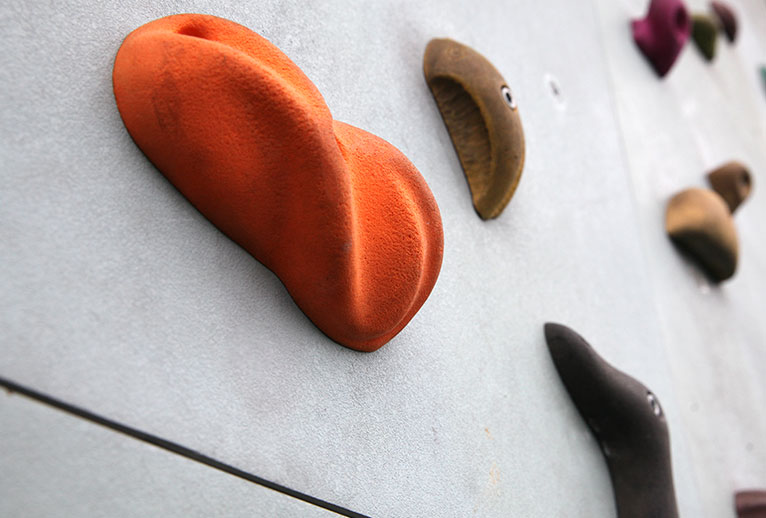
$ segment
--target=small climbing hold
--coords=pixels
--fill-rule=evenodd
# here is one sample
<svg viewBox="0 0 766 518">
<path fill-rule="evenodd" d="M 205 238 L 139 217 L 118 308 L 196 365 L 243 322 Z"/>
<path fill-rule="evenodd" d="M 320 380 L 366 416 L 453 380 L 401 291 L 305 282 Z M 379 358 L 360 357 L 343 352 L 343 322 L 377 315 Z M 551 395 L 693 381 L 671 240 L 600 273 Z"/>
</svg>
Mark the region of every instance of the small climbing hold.
<svg viewBox="0 0 766 518">
<path fill-rule="evenodd" d="M 482 219 L 497 218 L 509 202 L 520 180 L 524 164 L 525 152 L 524 134 L 516 99 L 506 81 L 488 60 L 473 49 L 449 39 L 432 39 L 427 46 L 423 61 L 424 74 L 444 121 L 468 182 L 475 210 Z"/>
<path fill-rule="evenodd" d="M 742 202 L 746 200 L 750 194 L 752 187 L 752 178 L 748 169 L 742 164 L 736 161 L 732 161 L 718 167 L 707 175 L 711 187 L 724 199 L 728 205 L 731 213 L 733 214 Z"/>
<path fill-rule="evenodd" d="M 732 8 L 727 4 L 717 1 L 712 1 L 710 5 L 711 9 L 718 19 L 721 27 L 730 43 L 735 42 L 737 34 L 738 25 L 736 16 Z"/>
<path fill-rule="evenodd" d="M 718 282 L 731 278 L 736 270 L 738 255 L 738 240 L 731 213 L 727 204 L 722 197 L 712 190 L 697 188 L 691 188 L 680 192 L 671 198 L 666 208 L 666 230 L 671 240 L 694 259 L 712 279 Z"/>
<path fill-rule="evenodd" d="M 662 77 L 668 73 L 680 53 L 690 34 L 691 26 L 687 9 L 681 0 L 652 0 L 647 15 L 642 19 L 632 21 L 633 37 L 642 52 L 652 65 L 658 75 Z"/>
<path fill-rule="evenodd" d="M 735 493 L 735 506 L 738 518 L 766 518 L 766 490 L 744 490 Z"/>
<path fill-rule="evenodd" d="M 715 56 L 716 50 L 716 43 L 718 27 L 714 19 L 710 15 L 698 13 L 692 16 L 692 38 L 700 52 L 707 61 L 712 61 Z"/>
<path fill-rule="evenodd" d="M 766 490 L 744 490 L 735 493 L 735 506 L 738 518 L 766 518 Z"/>
</svg>

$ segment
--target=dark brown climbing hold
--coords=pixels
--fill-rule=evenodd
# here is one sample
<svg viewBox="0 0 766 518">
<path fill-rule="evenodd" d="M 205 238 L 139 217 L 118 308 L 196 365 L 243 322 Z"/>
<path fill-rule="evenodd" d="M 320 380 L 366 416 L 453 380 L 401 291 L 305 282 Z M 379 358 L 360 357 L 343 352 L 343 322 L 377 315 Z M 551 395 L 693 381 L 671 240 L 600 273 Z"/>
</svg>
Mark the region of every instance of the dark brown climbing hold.
<svg viewBox="0 0 766 518">
<path fill-rule="evenodd" d="M 715 56 L 716 50 L 716 45 L 718 26 L 715 20 L 709 15 L 697 13 L 692 16 L 692 38 L 696 46 L 700 52 L 707 61 L 712 61 Z"/>
<path fill-rule="evenodd" d="M 735 493 L 735 505 L 738 518 L 766 518 L 766 491 L 762 490 L 748 490 Z"/>
<path fill-rule="evenodd" d="M 665 417 L 657 397 L 641 383 L 615 368 L 598 355 L 584 339 L 570 328 L 558 324 L 546 323 L 545 335 L 551 358 L 570 397 L 601 447 L 610 473 L 619 518 L 677 518 L 678 514 L 673 483 L 669 435 Z"/>
<path fill-rule="evenodd" d="M 505 80 L 489 61 L 471 48 L 449 39 L 432 39 L 426 47 L 423 64 L 426 80 L 437 104 L 459 158 L 471 191 L 474 208 L 482 219 L 490 219 L 499 216 L 512 197 L 522 174 L 525 155 L 524 134 L 515 98 Z"/>
<path fill-rule="evenodd" d="M 720 282 L 733 276 L 736 269 L 738 253 L 738 240 L 732 217 L 726 202 L 716 193 L 710 190 L 698 188 L 689 188 L 670 198 L 666 211 L 666 231 L 673 242 L 692 257 L 708 274 L 713 280 Z"/>
<path fill-rule="evenodd" d="M 737 31 L 737 26 L 738 26 L 736 17 L 730 6 L 721 2 L 713 1 L 710 5 L 712 10 L 719 20 L 721 28 L 724 31 L 729 42 L 733 43 L 736 39 Z"/>
<path fill-rule="evenodd" d="M 708 179 L 711 186 L 727 203 L 731 212 L 733 214 L 738 207 L 750 194 L 752 187 L 752 180 L 749 170 L 742 164 L 735 161 L 731 161 L 717 168 L 708 174 Z"/>
</svg>

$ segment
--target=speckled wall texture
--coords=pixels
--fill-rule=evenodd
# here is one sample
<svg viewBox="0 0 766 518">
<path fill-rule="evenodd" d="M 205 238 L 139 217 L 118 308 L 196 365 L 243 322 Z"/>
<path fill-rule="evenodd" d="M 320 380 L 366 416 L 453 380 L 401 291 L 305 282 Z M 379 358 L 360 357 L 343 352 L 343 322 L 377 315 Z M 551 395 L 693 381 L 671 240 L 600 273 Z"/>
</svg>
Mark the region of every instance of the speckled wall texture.
<svg viewBox="0 0 766 518">
<path fill-rule="evenodd" d="M 659 80 L 631 39 L 629 20 L 645 13 L 645 0 L 330 1 L 48 2 L 3 2 L 0 16 L 0 375 L 209 455 L 280 484 L 374 517 L 614 517 L 610 479 L 600 450 L 567 395 L 544 346 L 543 322 L 561 322 L 581 332 L 603 357 L 647 385 L 662 402 L 671 433 L 675 482 L 681 516 L 732 517 L 734 489 L 766 486 L 766 243 L 762 236 L 766 214 L 766 100 L 757 70 L 766 60 L 766 6 L 759 0 L 730 0 L 741 20 L 736 45 L 721 39 L 711 65 L 688 45 L 666 78 Z M 127 134 L 115 105 L 111 82 L 112 62 L 123 37 L 143 23 L 176 12 L 205 12 L 240 22 L 275 43 L 318 86 L 335 118 L 374 133 L 400 149 L 422 173 L 440 207 L 444 229 L 444 262 L 432 295 L 403 331 L 375 354 L 358 353 L 331 342 L 300 311 L 277 278 L 203 218 L 146 159 Z M 162 516 L 215 515 L 321 516 L 327 513 L 205 468 L 4 392 L 0 396 L 0 516 L 86 515 L 141 516 L 160 506 Z M 422 52 L 433 37 L 450 37 L 487 56 L 511 86 L 525 126 L 526 162 L 520 185 L 500 218 L 485 222 L 476 216 L 462 169 L 422 73 Z M 672 247 L 664 231 L 664 203 L 677 190 L 705 184 L 705 172 L 733 158 L 752 167 L 754 194 L 735 214 L 740 246 L 739 270 L 731 281 L 714 286 Z M 707 2 L 689 1 L 690 11 L 707 10 Z"/>
</svg>

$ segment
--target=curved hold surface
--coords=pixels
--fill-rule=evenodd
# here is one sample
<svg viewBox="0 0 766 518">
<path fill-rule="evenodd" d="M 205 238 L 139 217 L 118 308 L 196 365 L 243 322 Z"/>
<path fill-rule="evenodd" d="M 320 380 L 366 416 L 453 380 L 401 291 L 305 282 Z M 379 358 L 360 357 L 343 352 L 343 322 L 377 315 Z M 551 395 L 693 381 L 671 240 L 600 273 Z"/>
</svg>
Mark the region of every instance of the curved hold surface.
<svg viewBox="0 0 766 518">
<path fill-rule="evenodd" d="M 349 125 L 334 120 L 319 91 L 294 63 L 266 39 L 234 22 L 208 15 L 183 14 L 158 19 L 131 32 L 120 47 L 114 63 L 113 84 L 117 105 L 128 132 L 147 157 L 204 216 L 278 276 L 300 308 L 327 336 L 341 344 L 362 351 L 373 351 L 387 342 L 406 325 L 426 300 L 438 276 L 442 260 L 443 236 L 439 210 L 425 181 L 402 153 L 382 139 Z"/>
<path fill-rule="evenodd" d="M 712 17 L 705 14 L 694 14 L 692 18 L 692 38 L 700 52 L 707 61 L 713 61 L 716 51 L 716 43 L 718 28 L 716 22 Z"/>
<path fill-rule="evenodd" d="M 735 506 L 738 518 L 766 518 L 766 491 L 762 490 L 748 490 L 735 493 Z"/>
<path fill-rule="evenodd" d="M 713 280 L 720 282 L 733 276 L 736 270 L 738 255 L 738 240 L 732 217 L 726 202 L 716 193 L 707 189 L 691 188 L 680 192 L 671 198 L 666 209 L 666 230 L 671 240 L 694 259 Z"/>
<path fill-rule="evenodd" d="M 710 184 L 714 191 L 722 197 L 729 207 L 731 213 L 733 214 L 740 205 L 743 202 L 748 198 L 752 189 L 752 177 L 748 169 L 742 164 L 735 161 L 731 161 L 726 163 L 712 171 L 707 175 Z"/>
<path fill-rule="evenodd" d="M 427 46 L 423 61 L 424 75 L 437 104 L 459 158 L 471 191 L 474 208 L 483 220 L 498 217 L 509 202 L 520 180 L 524 164 L 525 152 L 524 133 L 515 100 L 505 80 L 489 61 L 471 48 L 449 39 L 432 39 Z"/>
<path fill-rule="evenodd" d="M 689 37 L 691 29 L 691 25 L 688 12 L 682 0 L 652 0 L 647 14 L 643 19 L 632 21 L 633 37 L 639 48 L 652 65 L 658 76 L 663 77 L 669 72 Z"/>
<path fill-rule="evenodd" d="M 717 17 L 720 23 L 720 25 L 730 43 L 736 42 L 737 30 L 738 27 L 736 15 L 730 6 L 724 3 L 717 1 L 712 1 L 710 5 L 713 12 Z"/>
<path fill-rule="evenodd" d="M 584 339 L 570 328 L 559 324 L 547 323 L 544 328 L 546 340 L 552 360 L 569 395 L 598 442 L 604 455 L 612 482 L 619 518 L 677 518 L 678 514 L 673 482 L 669 435 L 664 414 L 655 395 L 641 383 L 615 368 L 598 355 Z"/>
</svg>

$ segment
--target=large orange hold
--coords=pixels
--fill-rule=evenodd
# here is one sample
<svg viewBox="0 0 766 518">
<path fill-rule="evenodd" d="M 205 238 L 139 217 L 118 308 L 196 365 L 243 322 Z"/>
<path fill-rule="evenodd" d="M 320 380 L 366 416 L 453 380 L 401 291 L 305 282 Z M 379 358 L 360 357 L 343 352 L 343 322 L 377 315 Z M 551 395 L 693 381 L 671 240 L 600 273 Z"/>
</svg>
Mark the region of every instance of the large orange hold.
<svg viewBox="0 0 766 518">
<path fill-rule="evenodd" d="M 375 351 L 402 330 L 426 300 L 436 281 L 442 262 L 443 236 L 440 214 L 430 190 L 413 164 L 391 144 L 362 130 L 334 120 L 320 93 L 303 72 L 270 42 L 239 24 L 213 16 L 185 14 L 162 18 L 142 26 L 128 36 L 117 53 L 113 74 L 114 94 L 125 125 L 139 148 L 199 211 L 278 276 L 300 308 L 329 338 L 359 351 Z"/>
</svg>

